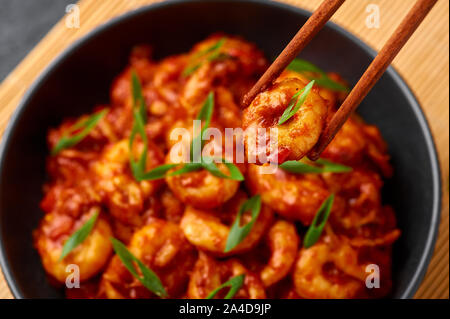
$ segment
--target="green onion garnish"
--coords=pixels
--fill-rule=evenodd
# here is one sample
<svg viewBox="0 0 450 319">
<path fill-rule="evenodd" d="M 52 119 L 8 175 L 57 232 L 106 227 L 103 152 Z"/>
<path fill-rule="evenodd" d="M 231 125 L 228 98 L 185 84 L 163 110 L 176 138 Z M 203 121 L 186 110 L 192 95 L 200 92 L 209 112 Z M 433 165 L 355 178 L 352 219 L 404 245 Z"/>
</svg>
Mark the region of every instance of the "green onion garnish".
<svg viewBox="0 0 450 319">
<path fill-rule="evenodd" d="M 199 162 L 198 161 L 201 155 L 201 152 L 203 148 L 204 144 L 202 137 L 204 133 L 208 128 L 210 124 L 214 108 L 214 92 L 211 91 L 208 95 L 198 115 L 197 116 L 197 120 L 204 121 L 204 124 L 201 129 L 200 134 L 193 139 L 190 146 L 190 157 L 191 161 Z M 196 150 L 198 145 L 200 145 L 200 150 Z"/>
<path fill-rule="evenodd" d="M 213 175 L 220 178 L 227 179 L 242 181 L 245 179 L 237 167 L 232 163 L 225 160 L 221 160 L 221 164 L 222 162 L 228 169 L 230 173 L 230 175 L 223 174 L 217 166 L 215 162 L 211 158 L 203 157 L 201 162 L 202 168 L 208 171 Z"/>
<path fill-rule="evenodd" d="M 219 161 L 228 167 L 230 175 L 223 174 L 211 158 L 202 158 L 201 154 L 204 144 L 202 137 L 205 130 L 209 127 L 211 120 L 214 107 L 214 93 L 210 91 L 197 117 L 198 120 L 204 121 L 200 134 L 192 140 L 190 148 L 190 157 L 192 162 L 183 164 L 182 168 L 168 174 L 166 172 L 181 164 L 167 164 L 159 166 L 147 172 L 145 170 L 148 140 L 145 131 L 145 123 L 142 115 L 143 111 L 137 106 L 143 106 L 139 102 L 140 96 L 142 98 L 141 87 L 137 78 L 133 82 L 133 89 L 137 91 L 132 94 L 136 99 L 134 102 L 134 123 L 129 142 L 129 147 L 131 151 L 135 136 L 139 133 L 144 143 L 144 149 L 138 161 L 136 161 L 130 150 L 130 166 L 136 180 L 140 181 L 145 180 L 155 180 L 164 178 L 167 176 L 175 176 L 202 169 L 206 170 L 217 177 L 241 181 L 245 179 L 238 169 L 233 163 L 223 160 Z M 200 150 L 197 149 L 198 143 L 200 146 Z M 145 103 L 143 109 L 145 112 Z"/>
<path fill-rule="evenodd" d="M 322 204 L 316 214 L 313 220 L 311 225 L 310 225 L 304 238 L 303 246 L 306 248 L 313 246 L 319 239 L 330 214 L 333 205 L 334 199 L 334 194 L 331 194 Z"/>
<path fill-rule="evenodd" d="M 167 176 L 176 176 L 199 170 L 203 168 L 203 167 L 202 163 L 185 163 L 182 168 L 179 169 L 168 174 Z"/>
<path fill-rule="evenodd" d="M 134 177 L 138 181 L 142 181 L 145 173 L 147 155 L 148 151 L 148 141 L 145 130 L 146 117 L 146 107 L 142 92 L 142 86 L 134 69 L 131 73 L 131 83 L 133 102 L 132 112 L 134 120 L 132 130 L 129 139 L 129 157 L 130 167 Z M 132 147 L 135 138 L 138 133 L 144 143 L 144 149 L 141 154 L 138 161 L 135 160 Z"/>
<path fill-rule="evenodd" d="M 242 204 L 237 215 L 235 220 L 229 232 L 224 252 L 226 253 L 230 251 L 244 240 L 251 230 L 259 215 L 261 208 L 261 199 L 259 195 L 255 195 Z M 250 222 L 243 226 L 240 225 L 242 216 L 246 211 L 251 211 L 252 218 Z"/>
<path fill-rule="evenodd" d="M 109 238 L 112 244 L 115 252 L 129 272 L 138 280 L 150 291 L 160 297 L 166 297 L 167 293 L 162 283 L 156 274 L 150 269 L 142 262 L 130 252 L 124 244 L 120 241 L 114 238 Z M 134 263 L 136 263 L 141 273 L 140 275 L 135 267 Z"/>
<path fill-rule="evenodd" d="M 192 62 L 188 64 L 188 65 L 184 70 L 182 74 L 185 77 L 190 75 L 194 72 L 201 67 L 202 64 L 206 61 L 213 61 L 228 57 L 228 55 L 220 52 L 221 48 L 226 41 L 226 37 L 220 39 L 209 47 L 201 51 L 200 51 L 193 55 Z"/>
<path fill-rule="evenodd" d="M 134 120 L 132 130 L 129 139 L 129 149 L 130 155 L 129 157 L 130 167 L 134 177 L 137 181 L 150 180 L 154 180 L 164 178 L 166 173 L 171 169 L 177 165 L 175 164 L 168 164 L 157 167 L 147 172 L 146 171 L 146 163 L 148 151 L 148 141 L 145 129 L 145 125 L 147 118 L 147 113 L 145 101 L 142 92 L 142 87 L 139 79 L 134 69 L 131 73 L 131 82 L 133 102 L 133 106 L 132 111 Z M 141 138 L 144 145 L 144 149 L 136 162 L 132 149 L 135 138 L 138 134 Z"/>
<path fill-rule="evenodd" d="M 245 276 L 245 274 L 241 274 L 232 278 L 215 289 L 205 298 L 208 299 L 212 299 L 216 296 L 219 291 L 227 287 L 231 287 L 230 288 L 224 299 L 231 299 L 238 291 L 242 286 L 244 282 Z"/>
<path fill-rule="evenodd" d="M 184 163 L 181 168 L 168 174 L 166 173 L 176 166 L 181 164 L 167 164 L 159 166 L 148 172 L 143 175 L 142 178 L 144 180 L 155 180 L 164 178 L 167 176 L 175 176 L 180 175 L 199 170 L 204 169 L 208 171 L 213 175 L 220 178 L 242 181 L 245 179 L 239 170 L 236 165 L 224 160 L 220 161 L 228 168 L 230 174 L 228 175 L 224 174 L 211 159 L 206 158 L 202 158 L 202 163 Z"/>
<path fill-rule="evenodd" d="M 153 180 L 162 179 L 166 177 L 166 173 L 171 169 L 177 166 L 179 164 L 165 164 L 160 166 L 159 166 L 141 175 L 141 180 Z"/>
<path fill-rule="evenodd" d="M 129 142 L 129 155 L 130 167 L 134 177 L 138 181 L 142 181 L 145 173 L 146 166 L 146 162 L 148 150 L 148 140 L 146 135 L 144 123 L 141 114 L 139 110 L 133 110 L 134 122 L 132 130 L 130 135 Z M 140 156 L 138 161 L 135 160 L 133 152 L 133 143 L 137 133 L 139 135 L 144 143 L 144 148 Z"/>
<path fill-rule="evenodd" d="M 352 167 L 347 166 L 340 164 L 321 158 L 315 162 L 322 166 L 324 174 L 325 173 L 341 173 L 350 172 L 353 170 Z"/>
<path fill-rule="evenodd" d="M 84 224 L 68 238 L 63 247 L 61 255 L 59 259 L 60 261 L 64 259 L 69 253 L 83 242 L 88 236 L 92 230 L 95 224 L 99 214 L 98 209 L 89 220 Z"/>
<path fill-rule="evenodd" d="M 317 85 L 321 87 L 327 88 L 336 91 L 341 91 L 348 92 L 349 90 L 347 87 L 335 81 L 328 77 L 328 76 L 325 72 L 315 65 L 305 60 L 299 59 L 294 59 L 287 68 L 288 69 L 299 73 L 310 72 L 319 74 L 319 77 L 306 76 L 311 80 L 315 80 Z"/>
<path fill-rule="evenodd" d="M 303 161 L 287 161 L 281 164 L 279 167 L 286 171 L 291 173 L 302 174 L 313 173 L 317 174 L 324 173 L 343 173 L 352 171 L 351 167 L 339 164 L 324 159 L 320 159 L 315 162 L 318 166 L 307 163 Z"/>
<path fill-rule="evenodd" d="M 289 104 L 282 115 L 279 120 L 278 125 L 282 124 L 288 120 L 298 111 L 305 101 L 309 94 L 311 89 L 315 82 L 313 79 L 311 82 L 310 82 L 303 88 L 300 91 L 293 95 Z"/>
<path fill-rule="evenodd" d="M 54 155 L 58 154 L 61 150 L 75 146 L 77 144 L 84 139 L 97 124 L 100 120 L 109 110 L 105 109 L 93 114 L 86 119 L 82 119 L 77 122 L 66 132 L 63 135 L 52 149 L 51 154 Z M 81 130 L 79 133 L 72 135 L 75 131 Z"/>
<path fill-rule="evenodd" d="M 142 119 L 144 123 L 146 122 L 147 118 L 147 114 L 145 101 L 142 92 L 142 87 L 138 76 L 135 70 L 132 70 L 131 75 L 132 92 L 134 108 L 138 108 Z"/>
</svg>

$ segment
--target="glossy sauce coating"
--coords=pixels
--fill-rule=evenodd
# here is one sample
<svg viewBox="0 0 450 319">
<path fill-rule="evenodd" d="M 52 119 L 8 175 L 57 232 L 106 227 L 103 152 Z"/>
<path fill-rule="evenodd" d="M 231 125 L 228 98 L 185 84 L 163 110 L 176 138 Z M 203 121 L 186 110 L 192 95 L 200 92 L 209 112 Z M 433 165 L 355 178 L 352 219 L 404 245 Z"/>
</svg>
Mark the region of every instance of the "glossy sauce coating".
<svg viewBox="0 0 450 319">
<path fill-rule="evenodd" d="M 262 163 L 236 163 L 236 154 L 227 159 L 234 161 L 246 181 L 239 181 L 217 177 L 204 169 L 151 181 L 136 181 L 130 168 L 130 157 L 137 159 L 144 149 L 143 139 L 137 138 L 130 150 L 129 139 L 133 123 L 132 108 L 131 72 L 136 71 L 142 85 L 148 119 L 145 125 L 148 147 L 146 171 L 164 164 L 181 163 L 169 155 L 192 142 L 193 122 L 210 91 L 214 93 L 215 105 L 210 126 L 224 134 L 226 128 L 274 127 L 294 94 L 310 81 L 306 75 L 286 70 L 271 88 L 259 95 L 247 109 L 241 109 L 239 102 L 269 65 L 263 54 L 256 46 L 238 37 L 216 34 L 195 45 L 189 52 L 171 56 L 158 61 L 152 59 L 152 48 L 145 45 L 135 47 L 131 53 L 129 63 L 111 84 L 110 104 L 95 106 L 93 112 L 106 108 L 107 113 L 80 143 L 47 159 L 48 182 L 43 187 L 44 195 L 40 205 L 44 215 L 34 234 L 34 243 L 46 272 L 61 287 L 67 278 L 66 266 L 73 263 L 80 266 L 81 290 L 65 289 L 68 298 L 157 298 L 133 277 L 114 253 L 109 238 L 113 237 L 123 242 L 131 253 L 156 273 L 168 293 L 168 298 L 205 298 L 216 288 L 234 276 L 245 274 L 245 279 L 235 298 L 337 298 L 384 297 L 391 290 L 391 246 L 400 235 L 392 208 L 382 204 L 383 179 L 392 175 L 387 148 L 377 127 L 364 123 L 357 115 L 352 116 L 323 154 L 325 159 L 352 167 L 352 171 L 344 173 L 296 174 L 277 168 L 273 174 L 261 174 Z M 281 161 L 301 158 L 314 146 L 324 126 L 346 94 L 314 85 L 304 104 L 294 116 L 279 127 L 279 148 L 275 149 Z M 227 239 L 240 206 L 253 195 L 261 195 L 262 208 L 253 228 L 242 242 L 229 252 L 224 252 Z M 319 207 L 332 192 L 336 199 L 321 239 L 310 248 L 303 248 L 303 238 Z M 90 218 L 95 210 L 100 213 L 97 222 L 85 241 L 63 259 L 59 259 L 65 241 Z M 60 126 L 50 129 L 47 138 L 50 150 L 77 119 L 88 118 L 86 114 L 76 119 L 65 119 Z M 366 268 L 370 263 L 380 266 L 381 289 L 375 291 L 365 288 Z M 202 53 L 224 38 L 216 59 L 199 59 Z M 181 127 L 188 132 L 184 137 L 171 138 L 172 133 Z M 223 140 L 211 140 L 206 144 L 224 150 Z M 244 212 L 241 224 L 251 221 L 250 212 Z M 339 75 L 330 73 L 329 77 L 344 84 Z M 219 170 L 227 175 L 228 170 L 224 164 L 218 164 Z M 197 67 L 187 75 L 186 70 L 197 63 Z M 225 289 L 215 297 L 225 297 Z M 246 143 L 256 136 L 246 136 Z"/>
</svg>

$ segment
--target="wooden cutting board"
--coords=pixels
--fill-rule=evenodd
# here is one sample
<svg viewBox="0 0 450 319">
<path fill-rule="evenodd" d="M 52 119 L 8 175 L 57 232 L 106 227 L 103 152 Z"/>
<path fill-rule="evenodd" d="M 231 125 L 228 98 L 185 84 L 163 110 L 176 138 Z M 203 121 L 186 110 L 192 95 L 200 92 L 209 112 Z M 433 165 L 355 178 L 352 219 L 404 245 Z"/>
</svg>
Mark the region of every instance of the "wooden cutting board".
<svg viewBox="0 0 450 319">
<path fill-rule="evenodd" d="M 442 217 L 436 248 L 425 279 L 416 294 L 415 298 L 449 298 L 449 212 L 448 189 L 449 163 L 449 1 L 440 0 L 432 11 L 394 61 L 394 65 L 415 93 L 429 121 L 438 148 L 444 186 Z M 70 29 L 65 26 L 65 18 L 61 19 L 41 41 L 3 82 L 0 86 L 0 136 L 3 131 L 11 114 L 18 104 L 25 91 L 48 64 L 71 43 L 104 22 L 127 11 L 160 1 L 150 0 L 81 0 L 78 4 L 80 11 L 80 29 Z M 348 0 L 331 19 L 359 37 L 378 51 L 416 0 Z M 283 2 L 312 11 L 320 4 L 322 0 L 281 0 Z M 365 21 L 372 10 L 379 10 L 380 21 L 379 28 L 368 28 Z M 11 294 L 0 271 L 0 298 L 12 298 Z"/>
</svg>

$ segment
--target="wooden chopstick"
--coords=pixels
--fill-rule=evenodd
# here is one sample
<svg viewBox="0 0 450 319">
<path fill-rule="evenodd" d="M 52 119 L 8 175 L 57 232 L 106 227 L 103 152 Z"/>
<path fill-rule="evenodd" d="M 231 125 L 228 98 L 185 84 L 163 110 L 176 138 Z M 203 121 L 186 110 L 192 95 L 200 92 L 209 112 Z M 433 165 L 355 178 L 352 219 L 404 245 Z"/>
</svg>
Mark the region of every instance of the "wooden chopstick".
<svg viewBox="0 0 450 319">
<path fill-rule="evenodd" d="M 326 23 L 336 11 L 346 0 L 324 0 L 285 48 L 248 93 L 244 97 L 242 101 L 243 106 L 247 107 L 259 93 L 268 88 L 279 76 L 283 71 Z"/>
<path fill-rule="evenodd" d="M 438 0 L 418 0 L 386 43 L 367 69 L 325 128 L 313 150 L 307 156 L 312 160 L 317 160 L 322 152 L 331 141 L 349 117 L 380 78 L 395 57 Z"/>
<path fill-rule="evenodd" d="M 342 126 L 379 79 L 395 57 L 417 28 L 432 8 L 436 4 L 437 0 L 418 0 L 409 12 L 373 61 L 324 129 L 317 143 L 307 156 L 312 160 L 317 160 L 322 152 L 331 141 Z M 317 10 L 311 16 L 277 58 L 253 87 L 245 96 L 242 102 L 243 106 L 248 106 L 258 94 L 269 87 L 307 44 L 324 25 L 342 4 L 346 0 L 324 0 Z"/>
</svg>

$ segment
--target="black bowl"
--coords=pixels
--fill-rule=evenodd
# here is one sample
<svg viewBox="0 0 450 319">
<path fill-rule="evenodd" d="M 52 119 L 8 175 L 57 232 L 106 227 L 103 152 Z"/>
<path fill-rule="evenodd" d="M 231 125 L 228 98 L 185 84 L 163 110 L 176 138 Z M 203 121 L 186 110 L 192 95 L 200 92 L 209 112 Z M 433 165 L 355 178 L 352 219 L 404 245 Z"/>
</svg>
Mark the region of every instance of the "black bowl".
<svg viewBox="0 0 450 319">
<path fill-rule="evenodd" d="M 275 58 L 309 16 L 309 12 L 275 2 L 251 0 L 239 1 L 224 0 L 220 1 L 203 0 L 199 1 L 168 1 L 133 11 L 111 21 L 95 30 L 69 48 L 53 62 L 32 86 L 13 115 L 4 135 L 0 151 L 0 259 L 6 279 L 16 298 L 63 297 L 62 292 L 49 285 L 37 253 L 32 246 L 32 233 L 43 214 L 39 208 L 45 176 L 45 158 L 48 154 L 45 141 L 47 129 L 58 124 L 64 117 L 78 115 L 89 110 L 96 104 L 108 101 L 109 87 L 113 78 L 127 64 L 127 57 L 133 44 L 148 43 L 154 46 L 156 58 L 186 51 L 196 42 L 217 31 L 241 35 L 259 46 L 269 58 Z M 434 245 L 440 213 L 440 174 L 435 148 L 428 125 L 417 101 L 405 83 L 393 69 L 389 68 L 360 106 L 359 111 L 365 120 L 378 126 L 387 141 L 395 170 L 395 176 L 386 182 L 384 198 L 396 210 L 402 235 L 394 248 L 392 298 L 412 298 L 425 273 Z M 328 23 L 300 55 L 329 71 L 335 71 L 354 84 L 372 60 L 376 53 L 357 38 L 334 24 Z"/>
</svg>

